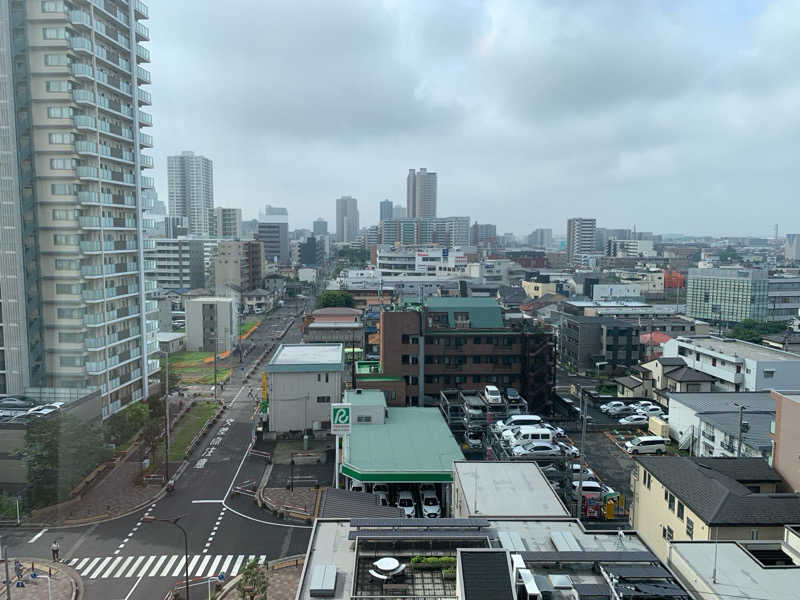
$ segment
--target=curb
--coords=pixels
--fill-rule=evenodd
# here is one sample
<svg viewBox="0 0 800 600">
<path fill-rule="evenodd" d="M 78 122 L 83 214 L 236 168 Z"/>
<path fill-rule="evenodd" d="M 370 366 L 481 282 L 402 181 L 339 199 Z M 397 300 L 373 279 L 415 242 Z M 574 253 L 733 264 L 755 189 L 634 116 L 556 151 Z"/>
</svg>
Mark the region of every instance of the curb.
<svg viewBox="0 0 800 600">
<path fill-rule="evenodd" d="M 84 591 L 83 581 L 77 571 L 70 567 L 64 562 L 55 563 L 49 560 L 38 557 L 17 557 L 16 559 L 24 564 L 39 564 L 36 571 L 44 571 L 50 568 L 56 568 L 64 572 L 70 579 L 72 589 L 71 600 L 81 600 L 84 596 Z"/>
</svg>

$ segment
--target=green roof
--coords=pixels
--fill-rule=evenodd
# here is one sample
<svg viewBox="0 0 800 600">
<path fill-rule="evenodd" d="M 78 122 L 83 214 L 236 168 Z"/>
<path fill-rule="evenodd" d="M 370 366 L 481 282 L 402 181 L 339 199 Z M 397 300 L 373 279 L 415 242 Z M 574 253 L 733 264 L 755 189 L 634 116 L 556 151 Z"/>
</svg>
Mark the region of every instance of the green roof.
<svg viewBox="0 0 800 600">
<path fill-rule="evenodd" d="M 361 481 L 418 482 L 426 481 L 443 482 L 452 482 L 453 460 L 464 460 L 461 450 L 437 408 L 417 407 L 388 407 L 385 424 L 353 424 L 350 434 L 346 436 L 343 462 L 340 473 Z"/>
<path fill-rule="evenodd" d="M 381 374 L 382 372 L 380 361 L 376 360 L 362 360 L 360 361 L 356 361 L 356 372 L 358 375 L 369 374 Z"/>
<path fill-rule="evenodd" d="M 379 405 L 386 406 L 386 401 L 384 392 L 382 390 L 368 389 L 363 389 L 358 393 L 354 390 L 345 390 L 343 403 L 350 403 L 356 405 Z"/>
<path fill-rule="evenodd" d="M 468 312 L 470 323 L 470 328 L 477 329 L 502 328 L 503 324 L 501 309 L 494 298 L 486 297 L 442 297 L 432 296 L 424 300 L 429 312 L 448 312 L 449 327 L 455 327 L 454 313 Z"/>
</svg>

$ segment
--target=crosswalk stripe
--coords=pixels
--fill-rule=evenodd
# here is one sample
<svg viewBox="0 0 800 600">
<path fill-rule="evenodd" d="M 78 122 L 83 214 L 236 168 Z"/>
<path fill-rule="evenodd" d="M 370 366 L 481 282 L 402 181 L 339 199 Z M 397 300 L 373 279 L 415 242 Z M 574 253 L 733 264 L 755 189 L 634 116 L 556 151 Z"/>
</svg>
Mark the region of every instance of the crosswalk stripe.
<svg viewBox="0 0 800 600">
<path fill-rule="evenodd" d="M 81 576 L 87 576 L 89 572 L 101 559 L 101 557 L 99 557 L 92 560 L 91 561 L 81 573 Z"/>
<path fill-rule="evenodd" d="M 167 576 L 174 562 L 178 559 L 178 555 L 173 555 L 164 567 L 163 571 L 161 572 L 161 576 Z"/>
<path fill-rule="evenodd" d="M 180 558 L 174 571 L 170 576 L 175 577 L 179 575 L 184 573 L 185 557 L 180 557 Z"/>
<path fill-rule="evenodd" d="M 209 567 L 207 573 L 207 577 L 217 576 L 218 572 L 216 569 L 223 557 L 223 555 L 217 555 Z"/>
<path fill-rule="evenodd" d="M 109 566 L 101 576 L 101 578 L 108 578 L 111 574 L 116 568 L 123 559 L 123 557 L 116 557 Z"/>
<path fill-rule="evenodd" d="M 266 560 L 266 555 L 260 555 L 258 562 L 259 565 L 264 565 Z"/>
<path fill-rule="evenodd" d="M 159 557 L 158 561 L 155 563 L 148 576 L 153 577 L 157 575 L 159 569 L 164 562 L 167 558 L 167 554 Z"/>
<path fill-rule="evenodd" d="M 76 564 L 76 563 L 81 559 L 76 558 L 70 559 L 66 566 L 74 567 Z"/>
<path fill-rule="evenodd" d="M 233 555 L 227 555 L 223 563 L 220 568 L 220 572 L 226 573 L 227 576 L 227 571 L 230 564 L 233 559 Z"/>
<path fill-rule="evenodd" d="M 150 556 L 145 563 L 141 569 L 138 573 L 137 577 L 143 577 L 146 573 L 148 569 L 155 559 L 157 557 L 153 556 Z"/>
<path fill-rule="evenodd" d="M 243 560 L 244 560 L 244 555 L 239 555 L 237 558 L 236 562 L 235 562 L 230 574 L 231 577 L 235 576 L 238 572 Z"/>
<path fill-rule="evenodd" d="M 141 556 L 143 557 L 137 557 L 137 558 L 131 567 L 129 571 L 128 570 L 124 576 L 125 577 L 131 577 L 135 576 L 133 575 L 139 565 L 144 559 L 145 557 Z"/>
<path fill-rule="evenodd" d="M 75 565 L 75 569 L 79 571 L 83 568 L 86 563 L 91 559 L 89 558 L 86 558 L 82 559 L 73 559 L 80 562 L 77 562 L 79 563 Z"/>
<path fill-rule="evenodd" d="M 127 557 L 114 575 L 114 577 L 121 577 L 121 576 L 124 571 L 135 557 L 133 556 L 129 556 L 131 557 Z"/>
<path fill-rule="evenodd" d="M 190 561 L 188 567 L 188 576 L 192 576 L 194 569 L 195 565 L 200 558 L 200 556 L 199 555 L 195 555 Z"/>
<path fill-rule="evenodd" d="M 112 557 L 107 557 L 101 561 L 101 562 L 93 572 L 89 578 L 94 579 L 98 577 L 112 559 Z"/>
<path fill-rule="evenodd" d="M 189 575 L 196 576 L 201 576 L 204 572 L 206 566 L 211 557 L 210 555 L 205 555 L 201 563 L 198 567 L 196 571 L 194 571 Z"/>
</svg>

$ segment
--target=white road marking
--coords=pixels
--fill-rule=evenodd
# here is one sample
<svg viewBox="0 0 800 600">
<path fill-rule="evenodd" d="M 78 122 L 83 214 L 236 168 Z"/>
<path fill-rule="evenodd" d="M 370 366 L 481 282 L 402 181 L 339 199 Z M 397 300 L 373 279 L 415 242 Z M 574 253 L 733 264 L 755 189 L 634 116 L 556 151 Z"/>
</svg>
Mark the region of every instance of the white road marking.
<svg viewBox="0 0 800 600">
<path fill-rule="evenodd" d="M 220 568 L 220 572 L 222 572 L 227 574 L 227 570 L 230 564 L 233 559 L 233 555 L 227 555 L 225 559 Z"/>
<path fill-rule="evenodd" d="M 223 500 L 192 500 L 193 505 L 194 504 L 209 503 L 221 503 L 225 501 Z"/>
<path fill-rule="evenodd" d="M 185 558 L 186 557 L 180 557 L 180 558 L 174 571 L 171 576 L 175 577 L 184 572 Z"/>
<path fill-rule="evenodd" d="M 106 557 L 108 558 L 103 559 L 99 565 L 93 571 L 91 575 L 87 574 L 91 579 L 95 579 L 99 576 L 106 566 L 112 559 L 111 557 Z"/>
<path fill-rule="evenodd" d="M 156 575 L 159 569 L 164 562 L 167 558 L 167 555 L 165 555 L 160 557 L 151 570 L 149 574 L 149 577 L 157 576 Z"/>
<path fill-rule="evenodd" d="M 126 568 L 127 568 L 131 561 L 133 561 L 135 557 L 131 556 L 126 558 L 122 565 L 117 571 L 114 575 L 114 577 L 120 577 Z"/>
<path fill-rule="evenodd" d="M 258 564 L 260 565 L 264 565 L 266 560 L 266 555 L 261 555 L 259 558 Z"/>
<path fill-rule="evenodd" d="M 161 576 L 167 576 L 173 564 L 179 557 L 178 555 L 173 555 L 164 567 L 163 571 L 161 572 Z"/>
<path fill-rule="evenodd" d="M 86 576 L 91 568 L 101 560 L 100 556 L 97 558 L 93 559 L 87 566 L 85 570 L 81 572 L 81 576 Z"/>
<path fill-rule="evenodd" d="M 204 571 L 207 564 L 211 557 L 210 555 L 205 555 L 201 563 L 198 567 L 196 571 L 190 572 L 190 575 L 195 576 L 200 576 Z"/>
<path fill-rule="evenodd" d="M 129 592 L 125 597 L 124 600 L 130 600 L 134 591 L 141 581 L 143 577 L 139 577 L 132 587 Z"/>
<path fill-rule="evenodd" d="M 232 577 L 236 575 L 238 572 L 244 559 L 244 555 L 239 555 L 233 566 L 229 575 Z"/>
<path fill-rule="evenodd" d="M 146 575 L 148 569 L 155 559 L 156 557 L 151 555 L 145 563 L 141 569 L 138 574 L 139 577 Z"/>
<path fill-rule="evenodd" d="M 130 569 L 124 576 L 125 577 L 133 577 L 136 570 L 139 565 L 144 559 L 145 557 L 141 556 L 143 557 L 138 557 Z"/>
<path fill-rule="evenodd" d="M 191 576 L 193 572 L 194 568 L 195 565 L 200 558 L 200 555 L 196 555 L 190 560 L 188 568 L 189 576 Z"/>
<path fill-rule="evenodd" d="M 90 559 L 89 558 L 85 558 L 81 560 L 80 561 L 75 567 L 76 570 L 80 571 L 84 566 Z M 79 559 L 74 559 L 77 560 Z"/>
<path fill-rule="evenodd" d="M 211 563 L 207 572 L 207 577 L 216 576 L 218 573 L 216 569 L 223 557 L 222 555 L 217 555 L 215 559 Z"/>
<path fill-rule="evenodd" d="M 123 557 L 118 557 L 113 560 L 109 566 L 101 576 L 101 578 L 108 578 L 115 569 L 120 563 L 123 559 Z"/>
<path fill-rule="evenodd" d="M 33 543 L 41 537 L 44 533 L 48 531 L 48 528 L 43 528 L 43 529 L 33 536 L 27 543 Z"/>
</svg>

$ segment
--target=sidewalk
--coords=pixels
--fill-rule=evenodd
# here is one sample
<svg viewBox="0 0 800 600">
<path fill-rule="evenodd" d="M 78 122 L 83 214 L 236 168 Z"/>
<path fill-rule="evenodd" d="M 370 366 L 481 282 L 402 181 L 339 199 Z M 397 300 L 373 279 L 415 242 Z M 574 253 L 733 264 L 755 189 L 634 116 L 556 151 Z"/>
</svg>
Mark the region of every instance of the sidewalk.
<svg viewBox="0 0 800 600">
<path fill-rule="evenodd" d="M 13 563 L 8 564 L 12 582 L 12 600 L 71 600 L 75 598 L 79 599 L 83 597 L 83 588 L 80 578 L 76 572 L 63 564 L 34 558 L 25 558 L 20 560 L 24 567 L 23 576 L 24 587 L 15 587 L 17 579 L 14 573 Z M 0 586 L 0 599 L 7 598 L 5 586 Z M 36 578 L 31 577 L 31 565 L 35 565 Z M 5 565 L 1 560 L 0 565 L 5 580 Z M 50 579 L 50 589 L 48 592 L 48 575 Z"/>
</svg>

